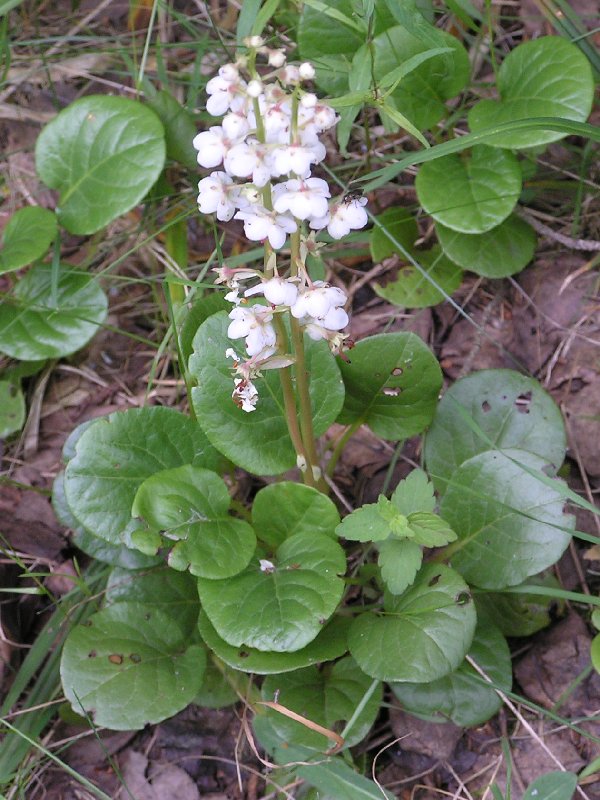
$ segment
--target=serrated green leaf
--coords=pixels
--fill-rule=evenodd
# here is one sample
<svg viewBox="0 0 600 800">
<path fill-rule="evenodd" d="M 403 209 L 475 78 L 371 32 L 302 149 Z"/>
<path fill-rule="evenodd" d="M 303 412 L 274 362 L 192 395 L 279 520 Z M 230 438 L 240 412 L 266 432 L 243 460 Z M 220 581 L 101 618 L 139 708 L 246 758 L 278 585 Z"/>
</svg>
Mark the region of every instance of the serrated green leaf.
<svg viewBox="0 0 600 800">
<path fill-rule="evenodd" d="M 255 550 L 256 540 L 253 529 L 247 522 L 229 516 L 230 496 L 226 485 L 220 477 L 213 472 L 196 466 L 185 465 L 156 473 L 147 478 L 138 489 L 132 505 L 132 516 L 142 518 L 151 529 L 160 531 L 167 539 L 178 540 L 169 556 L 168 562 L 174 569 L 183 570 L 189 569 L 192 575 L 212 579 L 224 579 L 236 574 L 246 567 Z"/>
<path fill-rule="evenodd" d="M 226 348 L 240 349 L 240 342 L 227 339 L 228 317 L 222 312 L 211 316 L 201 325 L 194 339 L 194 352 L 189 362 L 189 369 L 200 385 L 192 390 L 192 399 L 198 420 L 212 443 L 224 454 L 242 468 L 260 475 L 281 473 L 296 465 L 296 454 L 289 437 L 278 370 L 265 370 L 264 377 L 254 380 L 260 397 L 256 409 L 250 414 L 236 406 L 231 397 L 233 386 L 231 363 L 225 357 Z M 332 424 L 340 410 L 343 400 L 343 385 L 335 360 L 325 342 L 314 342 L 306 337 L 305 342 L 315 434 L 320 436 Z"/>
<path fill-rule="evenodd" d="M 421 165 L 415 184 L 419 201 L 425 210 L 438 222 L 453 230 L 469 234 L 480 234 L 492 229 L 504 221 L 514 209 L 522 189 L 522 178 L 519 163 L 512 153 L 484 145 L 474 145 L 469 156 L 459 155 L 448 155 Z"/>
<path fill-rule="evenodd" d="M 20 384 L 7 380 L 0 380 L 0 439 L 3 439 L 21 429 L 25 421 L 26 409 L 25 401 Z"/>
<path fill-rule="evenodd" d="M 414 469 L 407 477 L 399 482 L 391 498 L 392 502 L 401 513 L 408 516 L 418 511 L 427 511 L 432 512 L 435 506 L 434 488 L 427 475 L 422 469 Z"/>
<path fill-rule="evenodd" d="M 437 361 L 419 337 L 411 333 L 390 333 L 372 336 L 359 342 L 350 353 L 349 362 L 338 360 L 346 390 L 344 406 L 337 420 L 343 424 L 352 424 L 359 420 L 368 425 L 376 435 L 389 439 L 400 439 L 422 432 L 432 419 L 442 381 L 442 375 Z"/>
<path fill-rule="evenodd" d="M 61 192 L 57 215 L 62 225 L 70 232 L 76 234 L 92 234 L 139 203 L 148 192 L 157 179 L 164 165 L 165 153 L 164 131 L 161 122 L 152 110 L 135 101 L 119 96 L 96 95 L 81 98 L 62 110 L 44 129 L 36 142 L 36 168 L 41 179 L 51 188 Z"/>
<path fill-rule="evenodd" d="M 154 407 L 118 412 L 97 420 L 83 431 L 77 442 L 75 455 L 68 463 L 65 473 L 65 489 L 67 502 L 73 514 L 80 524 L 96 536 L 114 545 L 122 544 L 124 531 L 131 526 L 131 508 L 137 490 L 146 478 L 165 469 L 190 464 L 213 470 L 219 470 L 222 458 L 208 441 L 197 423 L 175 410 L 162 407 Z"/>
<path fill-rule="evenodd" d="M 358 541 L 362 542 L 379 541 L 387 539 L 390 533 L 389 521 L 384 518 L 380 513 L 378 504 L 366 504 L 347 515 L 336 528 L 337 535 L 351 541 Z"/>
<path fill-rule="evenodd" d="M 57 219 L 53 211 L 37 206 L 29 206 L 21 209 L 13 214 L 4 228 L 2 249 L 0 251 L 0 274 L 18 269 L 42 257 L 56 236 L 57 230 Z"/>
<path fill-rule="evenodd" d="M 386 595 L 383 611 L 363 613 L 353 621 L 349 634 L 350 652 L 365 673 L 381 680 L 403 682 L 429 682 L 445 676 L 459 666 L 471 645 L 476 623 L 476 613 L 467 585 L 458 573 L 448 567 L 436 564 L 425 564 L 417 575 L 416 582 L 401 596 Z"/>
<path fill-rule="evenodd" d="M 577 788 L 578 777 L 574 772 L 560 771 L 554 771 L 541 776 L 528 786 L 523 796 L 523 800 L 572 800 L 574 794 Z"/>
<path fill-rule="evenodd" d="M 555 473 L 563 462 L 566 446 L 564 423 L 560 411 L 552 399 L 535 380 L 511 370 L 481 370 L 457 381 L 443 396 L 425 441 L 425 459 L 427 468 L 438 490 L 443 490 L 450 476 L 465 460 L 490 448 L 488 443 L 477 435 L 459 412 L 461 408 L 499 449 L 515 447 L 534 453 L 545 459 Z"/>
<path fill-rule="evenodd" d="M 436 515 L 429 512 L 414 512 L 408 516 L 408 524 L 414 536 L 414 541 L 418 544 L 428 547 L 439 547 L 444 545 L 457 539 L 456 533 L 451 528 L 448 523 Z"/>
<path fill-rule="evenodd" d="M 262 700 L 271 701 L 276 695 L 278 703 L 322 726 L 338 732 L 352 716 L 374 681 L 363 673 L 352 658 L 346 657 L 336 663 L 330 670 L 320 671 L 314 667 L 267 677 L 261 688 Z M 325 736 L 267 707 L 266 716 L 273 729 L 283 742 L 324 752 L 331 744 Z M 373 692 L 355 721 L 345 742 L 345 747 L 353 746 L 364 738 L 372 726 L 378 713 L 382 698 L 382 691 L 380 685 L 377 691 Z"/>
<path fill-rule="evenodd" d="M 282 481 L 265 487 L 258 492 L 252 505 L 252 523 L 259 540 L 268 546 L 276 548 L 286 539 L 298 533 L 318 533 L 328 536 L 335 536 L 335 530 L 340 521 L 339 514 L 333 502 L 321 492 L 308 486 L 288 481 Z"/>
<path fill-rule="evenodd" d="M 62 264 L 57 279 L 57 285 L 53 285 L 52 266 L 45 264 L 40 264 L 33 268 L 16 284 L 12 296 L 6 296 L 0 306 L 0 351 L 16 359 L 31 360 L 63 357 L 77 351 L 89 342 L 106 318 L 108 305 L 106 296 L 95 278 L 70 265 Z"/>
<path fill-rule="evenodd" d="M 299 669 L 313 664 L 334 660 L 347 652 L 347 634 L 350 623 L 349 618 L 335 617 L 323 627 L 317 637 L 304 647 L 293 652 L 264 652 L 245 645 L 234 647 L 223 640 L 218 634 L 203 610 L 198 622 L 200 634 L 208 647 L 223 661 L 234 669 L 254 674 L 278 674 Z"/>
<path fill-rule="evenodd" d="M 200 688 L 207 654 L 201 645 L 190 644 L 188 636 L 173 618 L 155 609 L 153 604 L 118 603 L 93 615 L 86 624 L 75 627 L 65 642 L 61 662 L 61 677 L 65 694 L 76 713 L 88 712 L 96 725 L 115 730 L 135 730 L 170 717 L 188 705 Z"/>
<path fill-rule="evenodd" d="M 564 502 L 561 493 L 539 481 L 518 465 L 517 461 L 531 468 L 541 470 L 544 466 L 544 460 L 523 450 L 486 451 L 464 462 L 452 475 L 441 504 L 440 513 L 458 535 L 458 539 L 452 546 L 452 565 L 471 583 L 483 588 L 498 589 L 519 584 L 526 578 L 542 571 L 556 562 L 567 547 L 571 537 L 560 528 L 574 527 L 574 518 L 563 513 Z"/>
<path fill-rule="evenodd" d="M 453 672 L 444 677 L 430 683 L 392 683 L 391 689 L 400 701 L 404 710 L 434 721 L 445 722 L 449 720 L 460 726 L 470 727 L 482 724 L 495 714 L 502 705 L 502 700 L 494 688 L 506 693 L 510 691 L 512 684 L 512 662 L 507 642 L 497 628 L 485 620 L 478 623 L 469 653 L 470 658 L 482 669 L 492 682 L 492 686 L 486 684 L 481 675 L 466 660 Z"/>
<path fill-rule="evenodd" d="M 570 120 L 585 122 L 592 108 L 594 93 L 594 82 L 590 63 L 574 44 L 559 36 L 546 36 L 520 45 L 512 50 L 504 60 L 499 70 L 497 81 L 500 100 L 482 100 L 471 109 L 468 116 L 469 126 L 474 133 L 502 123 L 536 117 L 559 117 Z M 564 137 L 566 133 L 550 130 L 499 133 L 488 141 L 495 147 L 515 149 L 544 145 Z"/>
<path fill-rule="evenodd" d="M 413 251 L 414 258 L 424 271 L 419 270 L 412 264 L 406 263 L 399 267 L 397 277 L 383 286 L 378 283 L 373 283 L 373 289 L 379 296 L 396 305 L 408 308 L 425 308 L 442 302 L 460 286 L 463 274 L 461 269 L 447 258 L 438 245 L 434 245 L 431 249 L 423 251 Z"/>
<path fill-rule="evenodd" d="M 339 544 L 331 538 L 318 534 L 299 533 L 285 540 L 270 561 L 272 568 L 265 569 L 257 555 L 243 573 L 223 581 L 199 579 L 198 588 L 203 608 L 217 632 L 225 641 L 236 647 L 247 645 L 262 651 L 293 652 L 304 647 L 316 637 L 337 606 L 343 592 L 344 582 L 339 576 L 345 572 L 346 564 L 345 555 Z"/>
<path fill-rule="evenodd" d="M 378 563 L 381 570 L 381 576 L 390 593 L 396 595 L 402 594 L 413 582 L 417 573 L 421 566 L 423 558 L 423 554 L 419 545 L 412 541 L 405 539 L 390 538 L 378 545 L 379 551 Z"/>
<path fill-rule="evenodd" d="M 482 234 L 466 234 L 451 230 L 436 222 L 436 233 L 445 254 L 458 265 L 484 277 L 497 278 L 506 277 L 520 272 L 534 256 L 537 240 L 534 230 L 528 223 L 513 214 L 498 226 Z"/>
</svg>

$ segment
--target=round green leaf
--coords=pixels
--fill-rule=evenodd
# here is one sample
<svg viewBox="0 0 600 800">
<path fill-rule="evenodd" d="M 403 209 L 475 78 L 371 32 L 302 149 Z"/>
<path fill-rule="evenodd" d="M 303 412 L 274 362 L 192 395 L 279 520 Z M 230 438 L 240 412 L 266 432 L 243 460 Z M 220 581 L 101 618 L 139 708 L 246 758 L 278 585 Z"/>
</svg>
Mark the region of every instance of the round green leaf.
<svg viewBox="0 0 600 800">
<path fill-rule="evenodd" d="M 291 536 L 300 533 L 319 533 L 325 535 L 334 536 L 336 527 L 340 521 L 339 514 L 335 505 L 329 498 L 312 487 L 288 481 L 284 481 L 264 487 L 256 494 L 252 509 L 252 522 L 259 540 L 269 547 L 276 548 Z"/>
<path fill-rule="evenodd" d="M 196 333 L 201 324 L 210 316 L 220 311 L 229 311 L 231 308 L 231 304 L 223 298 L 225 293 L 214 291 L 198 299 L 188 311 L 181 326 L 180 335 L 180 346 L 186 365 L 193 352 L 193 340 Z"/>
<path fill-rule="evenodd" d="M 469 154 L 452 154 L 427 162 L 421 166 L 415 182 L 418 198 L 424 209 L 438 222 L 454 230 L 469 234 L 483 233 L 497 226 L 510 215 L 518 200 L 522 186 L 521 170 L 516 157 L 511 153 L 485 145 L 475 145 Z"/>
<path fill-rule="evenodd" d="M 492 686 L 488 685 L 466 659 L 457 669 L 446 676 L 430 683 L 391 683 L 391 688 L 405 710 L 433 721 L 445 722 L 449 720 L 460 726 L 469 727 L 480 725 L 493 716 L 502 705 L 502 700 Z M 485 620 L 478 623 L 470 650 L 469 655 L 491 680 L 494 686 L 504 692 L 510 691 L 512 684 L 512 662 L 507 642 L 498 629 Z"/>
<path fill-rule="evenodd" d="M 445 254 L 458 265 L 482 276 L 492 278 L 501 278 L 520 272 L 534 256 L 537 240 L 535 232 L 529 224 L 515 215 L 511 215 L 498 226 L 482 234 L 463 234 L 436 223 L 436 233 Z"/>
<path fill-rule="evenodd" d="M 500 592 L 478 592 L 476 602 L 477 609 L 483 611 L 491 621 L 505 636 L 514 637 L 530 636 L 550 625 L 552 621 L 551 613 L 556 607 L 557 603 L 554 597 L 535 594 L 512 594 Z M 560 590 L 560 585 L 552 575 L 545 575 L 543 580 L 535 577 L 524 582 L 524 585 L 546 585 Z"/>
<path fill-rule="evenodd" d="M 572 800 L 577 788 L 578 781 L 578 777 L 575 773 L 561 770 L 544 774 L 531 783 L 523 795 L 523 800 Z"/>
<path fill-rule="evenodd" d="M 384 609 L 377 612 L 366 612 L 355 618 L 349 632 L 350 652 L 362 670 L 372 677 L 393 682 L 412 682 L 427 683 L 443 677 L 454 670 L 460 665 L 471 645 L 476 624 L 476 613 L 468 587 L 460 575 L 448 567 L 431 563 L 423 566 L 412 586 L 401 596 L 386 595 Z"/>
<path fill-rule="evenodd" d="M 199 691 L 195 697 L 193 703 L 203 708 L 219 709 L 232 705 L 238 701 L 238 695 L 231 684 L 224 676 L 235 676 L 234 672 L 224 665 L 218 668 L 210 657 L 207 662 L 207 664 L 202 684 Z"/>
<path fill-rule="evenodd" d="M 391 96 L 394 106 L 420 130 L 427 130 L 442 119 L 446 112 L 445 101 L 459 94 L 469 81 L 470 66 L 467 52 L 455 36 L 436 29 L 436 47 L 450 47 L 452 52 L 435 56 L 421 64 L 403 78 Z M 375 78 L 379 81 L 403 63 L 415 56 L 430 49 L 432 45 L 414 36 L 402 26 L 398 25 L 388 29 L 375 38 L 372 44 Z"/>
<path fill-rule="evenodd" d="M 372 685 L 373 681 L 359 669 L 353 658 L 347 657 L 339 661 L 329 670 L 320 671 L 314 666 L 280 675 L 266 677 L 261 689 L 263 700 L 272 701 L 276 696 L 278 703 L 320 725 L 340 734 L 344 724 L 350 719 Z M 322 752 L 330 746 L 327 737 L 270 708 L 265 708 L 266 716 L 274 730 L 283 741 L 295 745 L 305 746 Z M 378 713 L 382 698 L 382 689 L 380 684 L 377 690 L 373 692 L 356 718 L 345 742 L 345 747 L 353 746 L 364 738 L 372 726 Z"/>
<path fill-rule="evenodd" d="M 191 635 L 197 625 L 199 606 L 195 580 L 189 573 L 177 572 L 168 567 L 163 565 L 143 571 L 116 568 L 111 571 L 106 588 L 105 601 L 108 606 L 118 602 L 133 602 L 151 605 L 177 621 L 186 635 Z"/>
<path fill-rule="evenodd" d="M 499 124 L 537 117 L 555 117 L 582 122 L 586 120 L 592 108 L 594 93 L 594 83 L 592 71 L 589 61 L 576 45 L 559 36 L 547 36 L 519 45 L 508 54 L 500 68 L 497 81 L 500 100 L 482 100 L 471 109 L 468 116 L 469 126 L 475 133 Z M 548 144 L 564 137 L 567 133 L 541 129 L 499 134 L 488 140 L 496 147 L 516 149 Z"/>
<path fill-rule="evenodd" d="M 53 287 L 52 266 L 45 264 L 40 264 L 27 272 L 16 285 L 12 296 L 6 296 L 0 307 L 0 351 L 16 359 L 27 360 L 58 358 L 74 353 L 89 342 L 107 316 L 107 298 L 95 278 L 70 265 L 62 264 L 57 277 L 57 285 Z"/>
<path fill-rule="evenodd" d="M 142 518 L 152 529 L 161 531 L 167 539 L 179 540 L 169 555 L 169 564 L 176 569 L 189 569 L 192 575 L 214 579 L 228 578 L 246 567 L 255 550 L 256 540 L 253 529 L 247 522 L 229 516 L 230 497 L 226 484 L 216 473 L 188 464 L 183 466 L 161 471 L 152 475 L 141 484 L 133 501 L 132 516 Z"/>
<path fill-rule="evenodd" d="M 165 144 L 162 124 L 154 112 L 136 101 L 116 96 L 86 96 L 71 104 L 44 128 L 36 143 L 36 168 L 41 179 L 50 187 L 61 192 L 57 214 L 60 222 L 70 232 L 76 234 L 92 234 L 135 206 L 144 198 L 159 176 L 165 162 Z"/>
<path fill-rule="evenodd" d="M 226 349 L 243 350 L 243 342 L 227 339 L 228 317 L 222 312 L 210 316 L 200 327 L 194 339 L 194 352 L 189 362 L 190 373 L 198 380 L 198 386 L 192 390 L 192 400 L 197 417 L 211 442 L 224 454 L 242 468 L 260 475 L 281 473 L 296 465 L 296 455 L 288 433 L 278 369 L 264 370 L 264 377 L 254 380 L 259 396 L 256 411 L 248 413 L 239 408 L 231 398 L 233 387 L 232 362 L 225 357 Z M 314 342 L 306 337 L 305 342 L 315 434 L 322 435 L 335 419 L 343 403 L 343 385 L 335 360 L 325 342 Z"/>
<path fill-rule="evenodd" d="M 269 562 L 273 567 L 265 568 L 256 555 L 244 572 L 222 581 L 199 579 L 198 586 L 202 606 L 218 634 L 230 644 L 236 647 L 247 645 L 262 651 L 293 652 L 302 648 L 315 638 L 334 611 L 342 596 L 344 581 L 338 576 L 346 571 L 345 553 L 336 541 L 319 533 L 299 533 L 284 541 Z"/>
<path fill-rule="evenodd" d="M 145 479 L 162 470 L 186 464 L 201 466 L 208 469 L 219 469 L 221 458 L 208 441 L 197 423 L 177 411 L 162 407 L 154 407 L 118 412 L 97 420 L 84 431 L 77 442 L 75 455 L 68 463 L 65 473 L 65 492 L 68 505 L 79 523 L 96 536 L 114 545 L 122 544 L 122 534 L 131 523 L 131 508 L 136 492 Z"/>
<path fill-rule="evenodd" d="M 338 418 L 340 424 L 352 424 L 359 420 L 368 425 L 376 435 L 389 439 L 400 439 L 420 433 L 431 422 L 442 383 L 442 374 L 436 359 L 418 336 L 412 333 L 388 333 L 369 337 L 359 342 L 349 354 L 349 361 L 338 360 L 346 390 L 344 406 Z"/>
<path fill-rule="evenodd" d="M 440 513 L 456 532 L 458 539 L 451 547 L 453 566 L 471 583 L 483 588 L 498 589 L 519 584 L 526 578 L 554 565 L 568 546 L 571 536 L 561 528 L 573 528 L 574 517 L 563 514 L 564 499 L 562 494 L 531 475 L 520 464 L 530 469 L 542 471 L 546 461 L 524 450 L 505 450 L 480 453 L 462 464 L 452 475 L 441 504 Z"/>
<path fill-rule="evenodd" d="M 438 489 L 442 491 L 450 476 L 464 461 L 479 453 L 494 447 L 501 449 L 514 447 L 534 453 L 548 461 L 555 473 L 563 462 L 566 449 L 566 436 L 561 413 L 551 397 L 542 388 L 538 382 L 511 370 L 500 369 L 479 371 L 457 381 L 444 395 L 440 402 L 433 422 L 426 436 L 424 451 L 427 469 Z"/>
<path fill-rule="evenodd" d="M 449 260 L 438 245 L 434 245 L 430 250 L 425 251 L 413 252 L 415 259 L 423 269 L 425 274 L 411 264 L 405 264 L 399 268 L 397 278 L 383 286 L 375 282 L 373 288 L 378 295 L 392 303 L 407 308 L 425 308 L 442 302 L 460 286 L 462 279 L 462 270 Z"/>
<path fill-rule="evenodd" d="M 390 236 L 405 249 L 411 253 L 414 249 L 414 244 L 419 236 L 418 228 L 415 218 L 407 209 L 399 207 L 393 207 L 387 209 L 375 219 L 380 224 L 374 226 L 370 233 L 370 244 L 371 256 L 374 263 L 380 262 L 387 258 L 400 252 L 396 244 L 389 238 Z"/>
<path fill-rule="evenodd" d="M 201 686 L 207 655 L 201 645 L 189 644 L 189 638 L 176 621 L 150 604 L 118 603 L 95 614 L 84 624 L 73 628 L 65 643 L 61 663 L 61 677 L 65 694 L 76 713 L 88 712 L 96 725 L 116 730 L 137 730 L 149 723 L 157 723 L 185 708 L 193 699 Z"/>
<path fill-rule="evenodd" d="M 198 623 L 200 634 L 208 647 L 223 661 L 232 668 L 241 671 L 258 674 L 278 674 L 298 669 L 318 663 L 330 661 L 339 657 L 347 652 L 347 636 L 350 620 L 342 617 L 335 617 L 321 629 L 317 637 L 304 647 L 293 652 L 264 652 L 248 646 L 234 647 L 223 640 L 218 634 L 204 611 L 201 611 Z"/>
<path fill-rule="evenodd" d="M 160 90 L 152 97 L 148 99 L 148 104 L 161 121 L 164 129 L 167 157 L 179 162 L 191 170 L 197 170 L 197 154 L 191 142 L 197 133 L 195 121 L 189 110 L 180 104 L 172 94 L 166 90 Z"/>
<path fill-rule="evenodd" d="M 43 256 L 54 239 L 57 232 L 57 220 L 53 211 L 37 206 L 30 206 L 18 210 L 9 220 L 4 230 L 3 237 L 3 245 L 0 251 L 0 274 L 19 269 Z"/>
<path fill-rule="evenodd" d="M 0 440 L 21 429 L 25 420 L 26 408 L 25 401 L 20 384 L 16 384 L 9 380 L 0 380 Z"/>
</svg>

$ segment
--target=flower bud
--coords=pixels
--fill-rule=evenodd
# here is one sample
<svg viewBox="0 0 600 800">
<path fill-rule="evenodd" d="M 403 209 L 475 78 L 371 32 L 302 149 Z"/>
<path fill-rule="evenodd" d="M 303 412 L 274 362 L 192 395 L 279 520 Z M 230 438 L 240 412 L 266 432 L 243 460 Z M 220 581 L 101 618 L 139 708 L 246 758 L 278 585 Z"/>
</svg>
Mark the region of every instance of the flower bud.
<svg viewBox="0 0 600 800">
<path fill-rule="evenodd" d="M 310 109 L 315 107 L 317 103 L 317 95 L 310 93 L 306 93 L 301 97 L 300 102 L 301 106 L 306 109 Z"/>
<path fill-rule="evenodd" d="M 313 66 L 310 62 L 303 62 L 299 68 L 299 75 L 301 79 L 306 80 L 312 80 L 315 76 L 315 70 Z"/>
<path fill-rule="evenodd" d="M 263 87 L 260 81 L 255 79 L 249 82 L 246 90 L 249 97 L 254 98 L 258 98 L 263 91 Z"/>
<path fill-rule="evenodd" d="M 260 36 L 255 35 L 255 36 L 246 37 L 244 40 L 244 44 L 249 48 L 256 49 L 263 47 L 265 43 L 263 38 Z"/>
<path fill-rule="evenodd" d="M 275 68 L 279 68 L 283 66 L 286 62 L 286 58 L 285 54 L 283 50 L 273 49 L 268 51 L 268 64 Z"/>
</svg>

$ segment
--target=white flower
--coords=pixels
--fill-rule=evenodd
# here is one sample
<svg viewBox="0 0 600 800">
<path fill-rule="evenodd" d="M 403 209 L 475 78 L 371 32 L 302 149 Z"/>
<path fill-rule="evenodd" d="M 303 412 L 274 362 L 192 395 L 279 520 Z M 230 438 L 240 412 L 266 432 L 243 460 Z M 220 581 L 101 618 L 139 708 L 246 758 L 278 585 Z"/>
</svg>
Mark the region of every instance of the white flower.
<svg viewBox="0 0 600 800">
<path fill-rule="evenodd" d="M 270 561 L 266 559 L 259 559 L 260 571 L 269 574 L 275 572 L 275 565 Z"/>
<path fill-rule="evenodd" d="M 243 220 L 245 236 L 252 241 L 263 241 L 267 238 L 274 249 L 279 249 L 284 245 L 287 234 L 296 231 L 297 226 L 294 220 L 289 217 L 269 211 L 259 204 L 237 212 L 234 218 Z"/>
<path fill-rule="evenodd" d="M 227 334 L 230 339 L 245 338 L 247 354 L 253 357 L 263 353 L 265 357 L 274 352 L 276 344 L 276 334 L 272 324 L 273 312 L 268 306 L 256 305 L 251 307 L 236 307 L 229 313 L 229 317 L 232 321 L 229 325 Z"/>
<path fill-rule="evenodd" d="M 201 213 L 207 214 L 216 212 L 217 218 L 221 221 L 229 221 L 233 216 L 238 205 L 240 190 L 226 173 L 217 171 L 198 182 L 198 205 Z"/>
<path fill-rule="evenodd" d="M 235 66 L 230 64 L 220 69 L 218 75 L 207 82 L 206 91 L 209 96 L 206 105 L 207 111 L 214 116 L 221 116 L 229 109 L 236 111 L 242 110 L 246 103 L 246 83 L 240 77 Z"/>
<path fill-rule="evenodd" d="M 269 280 L 261 283 L 256 286 L 246 290 L 245 295 L 247 297 L 262 293 L 269 303 L 275 306 L 291 306 L 295 303 L 298 296 L 298 289 L 295 283 L 277 276 Z"/>
<path fill-rule="evenodd" d="M 292 179 L 275 187 L 274 194 L 274 209 L 281 213 L 289 210 L 296 218 L 304 220 L 310 218 L 324 216 L 328 210 L 327 198 L 331 196 L 326 182 L 318 178 L 310 178 L 306 180 Z"/>
<path fill-rule="evenodd" d="M 300 65 L 299 70 L 299 76 L 304 80 L 312 80 L 315 76 L 315 69 L 313 65 L 309 62 L 305 62 Z"/>
<path fill-rule="evenodd" d="M 241 112 L 228 112 L 223 119 L 221 125 L 226 137 L 232 141 L 239 141 L 244 138 L 250 129 L 250 125 L 246 115 Z"/>
<path fill-rule="evenodd" d="M 321 321 L 334 309 L 338 309 L 345 304 L 347 299 L 345 293 L 337 287 L 333 287 L 321 281 L 316 281 L 312 287 L 305 289 L 291 309 L 291 313 L 295 318 L 300 319 L 311 317 Z M 336 314 L 329 318 L 334 322 Z M 341 320 L 342 318 L 339 314 L 336 319 Z M 329 328 L 335 331 L 339 328 Z"/>
<path fill-rule="evenodd" d="M 301 106 L 305 109 L 314 109 L 317 104 L 317 96 L 312 93 L 306 93 L 301 97 L 300 102 Z"/>
<path fill-rule="evenodd" d="M 212 168 L 217 166 L 221 163 L 231 147 L 235 144 L 235 140 L 229 138 L 221 126 L 211 126 L 208 131 L 204 131 L 196 135 L 193 140 L 193 146 L 198 151 L 197 160 L 200 165 L 206 168 Z"/>
<path fill-rule="evenodd" d="M 325 148 L 319 141 L 311 147 L 295 144 L 275 148 L 272 154 L 272 175 L 276 177 L 292 172 L 304 178 L 308 177 L 310 173 L 311 164 L 321 162 L 326 154 Z"/>
<path fill-rule="evenodd" d="M 265 186 L 271 178 L 271 168 L 270 164 L 271 156 L 269 149 L 255 140 L 251 139 L 246 142 L 242 142 L 235 145 L 228 150 L 224 159 L 224 167 L 228 173 L 237 177 L 252 177 L 253 183 L 259 187 Z"/>
<path fill-rule="evenodd" d="M 322 103 L 316 105 L 314 108 L 314 114 L 313 121 L 320 131 L 324 131 L 330 128 L 337 123 L 338 117 L 332 107 Z"/>
<path fill-rule="evenodd" d="M 258 49 L 264 46 L 265 43 L 263 38 L 258 35 L 255 35 L 244 38 L 243 43 L 249 48 Z"/>
<path fill-rule="evenodd" d="M 259 97 L 263 91 L 263 87 L 262 83 L 258 80 L 254 79 L 249 82 L 246 88 L 247 93 L 249 97 L 255 99 Z"/>
<path fill-rule="evenodd" d="M 299 68 L 294 65 L 286 65 L 280 72 L 280 79 L 283 84 L 295 84 L 299 83 L 300 79 L 300 75 Z"/>
<path fill-rule="evenodd" d="M 348 201 L 344 200 L 332 208 L 327 226 L 327 229 L 332 238 L 339 239 L 347 235 L 352 230 L 362 229 L 368 222 L 368 217 L 364 207 L 368 200 L 362 196 Z"/>
<path fill-rule="evenodd" d="M 282 67 L 286 61 L 286 57 L 284 49 L 268 49 L 268 64 L 273 67 L 278 68 Z"/>
<path fill-rule="evenodd" d="M 258 398 L 258 391 L 250 379 L 234 378 L 234 389 L 232 393 L 232 398 L 236 405 L 244 411 L 249 413 L 255 411 Z"/>
</svg>

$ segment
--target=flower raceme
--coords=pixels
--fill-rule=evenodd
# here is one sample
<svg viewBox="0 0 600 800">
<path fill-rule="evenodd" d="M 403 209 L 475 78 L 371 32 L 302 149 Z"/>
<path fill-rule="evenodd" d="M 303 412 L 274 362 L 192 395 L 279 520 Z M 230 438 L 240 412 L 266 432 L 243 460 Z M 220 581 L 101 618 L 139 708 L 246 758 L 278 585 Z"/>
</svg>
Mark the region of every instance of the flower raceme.
<svg viewBox="0 0 600 800">
<path fill-rule="evenodd" d="M 213 171 L 198 182 L 198 206 L 201 213 L 216 214 L 218 221 L 241 220 L 245 235 L 250 241 L 267 243 L 265 272 L 219 268 L 219 280 L 230 288 L 225 298 L 233 303 L 228 331 L 230 339 L 245 339 L 246 361 L 234 357 L 234 401 L 243 411 L 252 412 L 259 398 L 252 379 L 261 374 L 259 370 L 285 367 L 294 362 L 284 351 L 286 345 L 278 340 L 275 314 L 289 313 L 313 340 L 325 339 L 334 351 L 341 349 L 345 336 L 341 331 L 348 323 L 345 292 L 321 281 L 311 282 L 303 262 L 305 254 L 316 247 L 313 233 L 325 229 L 336 240 L 368 224 L 364 198 L 333 200 L 327 181 L 310 173 L 325 159 L 326 149 L 319 137 L 337 123 L 336 111 L 301 86 L 315 77 L 315 70 L 308 61 L 298 66 L 287 64 L 283 50 L 266 48 L 260 36 L 247 39 L 248 55 L 221 67 L 217 75 L 207 82 L 207 112 L 223 120 L 193 138 L 199 165 Z M 272 252 L 284 249 L 289 235 L 296 237 L 289 266 L 292 278 L 281 277 Z M 254 66 L 257 54 L 267 57 L 270 72 L 261 76 Z M 250 304 L 248 298 L 261 294 L 267 303 Z M 257 284 L 244 289 L 241 283 L 259 277 Z M 305 228 L 314 230 L 308 237 Z"/>
</svg>

